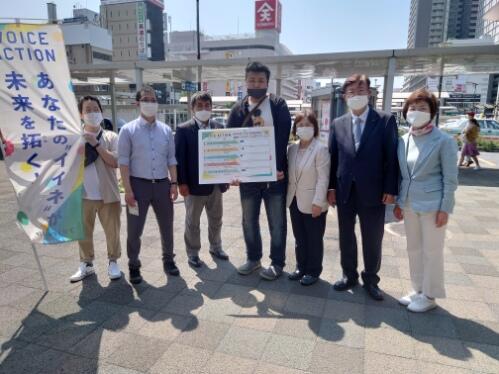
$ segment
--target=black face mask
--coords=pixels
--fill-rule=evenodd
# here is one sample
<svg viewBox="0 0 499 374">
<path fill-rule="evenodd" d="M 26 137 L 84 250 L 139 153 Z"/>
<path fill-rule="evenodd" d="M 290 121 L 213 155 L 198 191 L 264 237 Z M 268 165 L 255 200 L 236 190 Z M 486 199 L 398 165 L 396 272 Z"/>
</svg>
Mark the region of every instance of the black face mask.
<svg viewBox="0 0 499 374">
<path fill-rule="evenodd" d="M 252 89 L 248 88 L 247 91 L 249 96 L 253 97 L 254 98 L 259 99 L 265 96 L 267 92 L 267 88 L 254 88 Z"/>
</svg>

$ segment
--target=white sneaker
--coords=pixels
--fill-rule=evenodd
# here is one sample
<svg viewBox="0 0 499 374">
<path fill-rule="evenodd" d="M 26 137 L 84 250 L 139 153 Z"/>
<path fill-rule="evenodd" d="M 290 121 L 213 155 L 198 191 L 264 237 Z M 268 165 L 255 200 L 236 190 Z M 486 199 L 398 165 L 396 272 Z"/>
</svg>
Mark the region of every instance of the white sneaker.
<svg viewBox="0 0 499 374">
<path fill-rule="evenodd" d="M 77 271 L 70 278 L 70 282 L 72 283 L 80 281 L 86 277 L 90 275 L 95 273 L 95 271 L 93 265 L 90 265 L 84 262 L 81 262 Z"/>
<path fill-rule="evenodd" d="M 111 280 L 115 280 L 121 278 L 122 274 L 121 275 L 121 271 L 116 261 L 110 261 L 108 267 L 108 275 Z"/>
<path fill-rule="evenodd" d="M 409 304 L 407 308 L 409 311 L 419 313 L 428 311 L 436 307 L 437 307 L 437 305 L 434 299 L 429 298 L 423 294 L 422 294 Z"/>
<path fill-rule="evenodd" d="M 478 170 L 476 171 L 481 170 L 481 167 L 480 166 L 476 166 L 475 165 L 474 170 Z"/>
<path fill-rule="evenodd" d="M 402 305 L 407 306 L 412 302 L 419 296 L 422 294 L 413 291 L 412 292 L 398 299 L 398 302 Z"/>
</svg>

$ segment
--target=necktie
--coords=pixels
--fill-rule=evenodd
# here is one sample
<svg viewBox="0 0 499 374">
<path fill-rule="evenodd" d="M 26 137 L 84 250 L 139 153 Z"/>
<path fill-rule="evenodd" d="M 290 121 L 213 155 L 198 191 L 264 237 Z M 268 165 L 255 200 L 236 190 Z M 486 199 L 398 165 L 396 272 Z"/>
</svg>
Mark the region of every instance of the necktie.
<svg viewBox="0 0 499 374">
<path fill-rule="evenodd" d="M 358 150 L 360 144 L 362 132 L 361 125 L 361 119 L 358 117 L 357 116 L 354 120 L 354 131 L 353 133 L 354 135 L 355 149 Z"/>
</svg>

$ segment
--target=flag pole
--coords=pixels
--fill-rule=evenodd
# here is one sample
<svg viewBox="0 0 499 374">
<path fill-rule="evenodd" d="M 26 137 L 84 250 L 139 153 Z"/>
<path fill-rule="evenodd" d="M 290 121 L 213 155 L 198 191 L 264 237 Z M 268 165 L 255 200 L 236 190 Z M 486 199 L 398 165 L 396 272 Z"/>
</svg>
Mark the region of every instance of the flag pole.
<svg viewBox="0 0 499 374">
<path fill-rule="evenodd" d="M 49 291 L 46 279 L 41 264 L 36 248 L 35 244 L 32 242 L 31 241 L 31 245 L 37 264 L 42 280 L 44 288 L 45 291 Z"/>
<path fill-rule="evenodd" d="M 38 254 L 36 250 L 35 244 L 29 239 L 37 264 L 42 280 L 44 288 L 45 291 L 49 291 L 48 288 L 47 282 L 41 264 Z M 2 153 L 4 157 L 4 162 L 6 162 L 5 159 L 6 157 L 4 143 L 4 138 L 0 128 L 0 150 Z"/>
</svg>

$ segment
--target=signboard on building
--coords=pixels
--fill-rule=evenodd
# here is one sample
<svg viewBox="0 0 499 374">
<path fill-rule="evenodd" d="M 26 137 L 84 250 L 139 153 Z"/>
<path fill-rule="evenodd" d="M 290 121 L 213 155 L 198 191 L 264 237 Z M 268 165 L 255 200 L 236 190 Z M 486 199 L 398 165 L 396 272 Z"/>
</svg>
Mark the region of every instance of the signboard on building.
<svg viewBox="0 0 499 374">
<path fill-rule="evenodd" d="M 450 93 L 448 98 L 445 100 L 447 104 L 456 103 L 479 103 L 481 98 L 481 94 L 462 94 Z"/>
<path fill-rule="evenodd" d="M 256 0 L 255 3 L 255 30 L 277 30 L 279 33 L 281 30 L 281 19 L 282 7 L 279 0 Z"/>
<path fill-rule="evenodd" d="M 144 2 L 137 2 L 136 6 L 137 8 L 137 30 L 138 52 L 138 59 L 143 60 L 147 59 L 147 52 L 146 19 L 146 8 Z"/>
<path fill-rule="evenodd" d="M 439 77 L 433 77 L 433 76 L 427 78 L 427 87 L 430 92 L 434 92 L 438 91 L 439 83 Z"/>
</svg>

